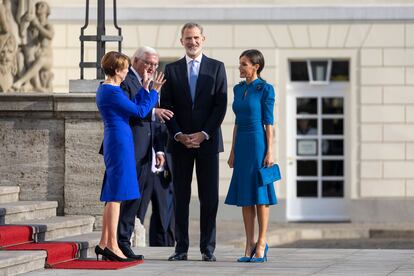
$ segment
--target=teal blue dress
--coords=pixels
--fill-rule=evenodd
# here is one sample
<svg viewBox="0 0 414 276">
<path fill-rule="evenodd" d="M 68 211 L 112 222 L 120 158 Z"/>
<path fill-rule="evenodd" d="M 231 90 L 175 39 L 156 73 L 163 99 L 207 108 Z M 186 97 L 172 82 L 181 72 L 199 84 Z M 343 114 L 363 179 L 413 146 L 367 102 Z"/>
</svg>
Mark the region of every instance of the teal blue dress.
<svg viewBox="0 0 414 276">
<path fill-rule="evenodd" d="M 273 112 L 275 97 L 275 93 L 272 85 L 261 79 L 257 79 L 249 84 L 242 82 L 234 87 L 234 95 L 233 108 L 236 118 L 237 129 L 234 147 L 234 168 L 227 196 L 225 200 L 225 204 L 241 206 L 263 205 L 272 205 L 277 203 L 277 200 L 273 184 L 263 186 L 259 184 L 259 169 L 263 166 L 266 150 L 266 135 L 264 125 L 273 125 Z"/>
</svg>

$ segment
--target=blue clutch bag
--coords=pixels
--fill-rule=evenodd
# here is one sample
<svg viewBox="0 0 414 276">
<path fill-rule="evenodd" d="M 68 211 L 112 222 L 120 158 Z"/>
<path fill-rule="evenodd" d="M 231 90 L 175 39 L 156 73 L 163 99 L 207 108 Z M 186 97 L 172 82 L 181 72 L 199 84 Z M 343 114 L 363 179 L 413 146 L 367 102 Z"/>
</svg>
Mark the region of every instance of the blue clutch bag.
<svg viewBox="0 0 414 276">
<path fill-rule="evenodd" d="M 263 167 L 259 169 L 259 177 L 261 181 L 261 186 L 271 184 L 276 181 L 281 179 L 281 177 L 279 167 L 277 164 L 275 164 L 269 167 Z"/>
</svg>

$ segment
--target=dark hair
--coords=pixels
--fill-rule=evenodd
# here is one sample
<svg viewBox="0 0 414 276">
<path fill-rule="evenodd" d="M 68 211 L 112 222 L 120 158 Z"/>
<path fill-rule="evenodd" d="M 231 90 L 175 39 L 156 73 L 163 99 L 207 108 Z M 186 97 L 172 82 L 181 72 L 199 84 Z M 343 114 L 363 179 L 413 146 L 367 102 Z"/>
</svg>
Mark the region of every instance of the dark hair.
<svg viewBox="0 0 414 276">
<path fill-rule="evenodd" d="M 110 51 L 104 55 L 101 61 L 101 66 L 106 76 L 113 76 L 116 74 L 116 70 L 120 70 L 130 65 L 130 58 L 124 54 L 114 51 Z"/>
<path fill-rule="evenodd" d="M 263 54 L 258 50 L 256 49 L 251 49 L 243 51 L 239 58 L 243 57 L 243 56 L 248 58 L 250 62 L 254 65 L 258 64 L 259 66 L 257 73 L 258 77 L 260 77 L 260 74 L 263 69 L 265 65 L 265 62 Z"/>
<path fill-rule="evenodd" d="M 199 29 L 201 34 L 203 34 L 203 28 L 200 24 L 193 22 L 189 22 L 185 24 L 181 29 L 181 38 L 183 35 L 185 30 L 188 29 L 197 28 Z"/>
</svg>

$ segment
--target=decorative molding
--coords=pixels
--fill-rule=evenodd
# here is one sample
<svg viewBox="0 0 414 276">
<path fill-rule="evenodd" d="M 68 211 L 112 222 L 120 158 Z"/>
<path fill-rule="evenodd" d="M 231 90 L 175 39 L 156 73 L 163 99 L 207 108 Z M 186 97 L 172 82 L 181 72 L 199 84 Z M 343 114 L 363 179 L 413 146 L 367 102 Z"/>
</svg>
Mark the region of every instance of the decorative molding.
<svg viewBox="0 0 414 276">
<path fill-rule="evenodd" d="M 304 21 L 391 21 L 414 20 L 414 5 L 391 5 L 369 6 L 301 6 L 297 7 L 287 6 L 258 6 L 250 7 L 242 6 L 238 7 L 201 6 L 196 8 L 192 6 L 185 7 L 139 8 L 135 7 L 131 8 L 124 7 L 118 9 L 118 21 L 129 21 L 162 22 L 177 21 L 181 22 L 191 20 L 208 22 L 213 21 L 222 21 L 226 22 L 233 21 L 285 22 Z M 58 21 L 62 20 L 67 21 L 84 21 L 85 15 L 84 7 L 52 7 L 51 20 Z M 90 13 L 91 20 L 96 19 L 96 8 L 91 8 Z M 111 9 L 106 9 L 107 19 L 111 19 L 113 13 Z"/>
</svg>

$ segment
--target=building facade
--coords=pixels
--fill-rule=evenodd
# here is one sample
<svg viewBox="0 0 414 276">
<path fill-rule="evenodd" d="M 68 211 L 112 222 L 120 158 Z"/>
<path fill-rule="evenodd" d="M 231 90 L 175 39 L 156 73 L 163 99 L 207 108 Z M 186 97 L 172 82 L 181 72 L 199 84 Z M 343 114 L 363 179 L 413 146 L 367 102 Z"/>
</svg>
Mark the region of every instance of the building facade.
<svg viewBox="0 0 414 276">
<path fill-rule="evenodd" d="M 238 58 L 243 49 L 256 48 L 263 52 L 267 62 L 262 77 L 276 87 L 274 155 L 282 170 L 283 179 L 276 184 L 280 205 L 272 209 L 272 221 L 405 221 L 414 219 L 414 5 L 414 1 L 393 1 L 392 5 L 384 1 L 349 1 L 344 5 L 339 1 L 210 1 L 194 8 L 189 1 L 158 2 L 132 1 L 118 1 L 118 24 L 123 28 L 123 51 L 130 56 L 138 46 L 147 45 L 158 49 L 163 63 L 181 58 L 184 53 L 179 41 L 181 25 L 189 20 L 203 24 L 206 37 L 204 54 L 225 62 L 229 87 L 228 110 L 222 127 L 226 151 L 220 155 L 220 196 L 226 195 L 232 172 L 226 164 L 231 144 L 234 115 L 231 109 L 232 87 L 240 81 L 238 71 Z M 53 43 L 54 59 L 54 92 L 68 93 L 69 79 L 79 79 L 79 40 L 80 28 L 84 23 L 84 1 L 49 1 L 52 8 L 51 20 L 56 32 Z M 92 61 L 95 57 L 95 44 L 86 47 L 86 58 Z M 86 78 L 94 78 L 95 71 L 86 71 Z M 87 29 L 92 35 L 96 29 L 92 23 Z M 230 208 L 222 206 L 222 215 L 227 214 Z M 107 33 L 116 33 L 108 25 Z M 108 49 L 116 49 L 116 45 L 108 45 Z M 193 194 L 198 194 L 194 183 Z"/>
</svg>

